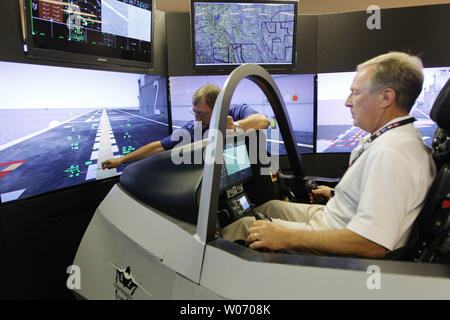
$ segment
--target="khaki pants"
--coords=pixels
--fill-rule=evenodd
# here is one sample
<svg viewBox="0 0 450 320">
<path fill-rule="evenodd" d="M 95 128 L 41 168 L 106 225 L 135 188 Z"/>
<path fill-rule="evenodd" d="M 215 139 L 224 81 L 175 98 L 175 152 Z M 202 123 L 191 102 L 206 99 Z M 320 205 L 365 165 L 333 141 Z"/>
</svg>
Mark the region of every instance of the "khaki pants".
<svg viewBox="0 0 450 320">
<path fill-rule="evenodd" d="M 326 231 L 332 230 L 326 222 L 324 215 L 324 205 L 314 205 L 298 203 L 293 203 L 277 200 L 273 200 L 255 208 L 255 211 L 261 213 L 265 214 L 273 219 L 273 223 L 292 229 L 303 230 Z M 255 217 L 243 217 L 223 229 L 222 232 L 223 238 L 230 241 L 243 240 L 247 239 L 248 230 L 255 220 Z"/>
</svg>

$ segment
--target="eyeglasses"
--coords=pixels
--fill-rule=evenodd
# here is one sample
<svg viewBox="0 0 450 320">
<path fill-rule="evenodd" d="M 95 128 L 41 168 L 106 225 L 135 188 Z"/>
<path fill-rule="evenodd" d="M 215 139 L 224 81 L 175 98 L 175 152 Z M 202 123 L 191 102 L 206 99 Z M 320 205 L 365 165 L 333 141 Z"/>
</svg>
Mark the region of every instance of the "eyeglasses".
<svg viewBox="0 0 450 320">
<path fill-rule="evenodd" d="M 190 113 L 194 115 L 194 116 L 199 118 L 200 119 L 204 119 L 212 112 L 200 112 L 192 110 L 190 110 Z"/>
</svg>

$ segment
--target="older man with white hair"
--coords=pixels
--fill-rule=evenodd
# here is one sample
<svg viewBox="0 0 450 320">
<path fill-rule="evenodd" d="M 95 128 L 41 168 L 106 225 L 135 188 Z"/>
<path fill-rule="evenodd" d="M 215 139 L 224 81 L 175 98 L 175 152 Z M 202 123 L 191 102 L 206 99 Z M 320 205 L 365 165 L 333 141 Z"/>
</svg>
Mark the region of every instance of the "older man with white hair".
<svg viewBox="0 0 450 320">
<path fill-rule="evenodd" d="M 274 200 L 260 206 L 254 210 L 272 217 L 272 222 L 259 220 L 249 217 L 239 220 L 223 229 L 223 237 L 230 240 L 246 239 L 251 248 L 265 248 L 309 253 L 378 258 L 384 257 L 389 251 L 397 249 L 406 244 L 412 225 L 421 210 L 428 190 L 435 176 L 436 171 L 430 150 L 424 143 L 418 131 L 413 125 L 414 119 L 409 113 L 422 88 L 423 79 L 421 59 L 398 51 L 378 56 L 359 65 L 345 104 L 351 112 L 355 125 L 371 134 L 352 152 L 348 169 L 335 189 L 322 186 L 313 192 L 330 198 L 326 206 L 283 202 Z"/>
</svg>

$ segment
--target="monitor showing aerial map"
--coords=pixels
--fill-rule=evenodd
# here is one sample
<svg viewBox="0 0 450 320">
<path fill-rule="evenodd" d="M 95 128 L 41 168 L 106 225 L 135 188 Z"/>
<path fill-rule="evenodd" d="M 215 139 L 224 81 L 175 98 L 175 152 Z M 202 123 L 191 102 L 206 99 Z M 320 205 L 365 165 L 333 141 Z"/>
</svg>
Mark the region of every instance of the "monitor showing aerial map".
<svg viewBox="0 0 450 320">
<path fill-rule="evenodd" d="M 284 67 L 293 67 L 295 60 L 295 41 L 296 29 L 297 1 L 212 1 L 192 0 L 191 6 L 192 32 L 194 67 L 219 66 L 234 66 L 246 63 L 252 63 Z"/>
</svg>

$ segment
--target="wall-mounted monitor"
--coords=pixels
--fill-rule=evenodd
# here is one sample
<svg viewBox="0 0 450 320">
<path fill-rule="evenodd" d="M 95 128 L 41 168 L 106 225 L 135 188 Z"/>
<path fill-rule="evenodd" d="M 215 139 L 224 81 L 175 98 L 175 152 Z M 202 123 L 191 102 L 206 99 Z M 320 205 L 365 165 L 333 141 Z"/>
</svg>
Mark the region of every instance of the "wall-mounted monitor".
<svg viewBox="0 0 450 320">
<path fill-rule="evenodd" d="M 310 74 L 285 74 L 272 76 L 279 89 L 285 104 L 291 122 L 299 152 L 304 153 L 313 153 L 314 130 L 314 75 Z M 194 120 L 193 116 L 190 112 L 191 108 L 192 96 L 197 89 L 202 86 L 208 84 L 214 84 L 222 88 L 228 76 L 179 76 L 175 77 L 169 77 L 173 129 L 179 128 L 188 122 Z M 266 132 L 267 140 L 267 148 L 270 153 L 274 155 L 285 155 L 286 151 L 279 127 L 271 107 L 265 95 L 257 85 L 248 79 L 243 79 L 237 86 L 232 98 L 231 104 L 246 104 L 260 113 L 264 114 L 272 122 Z"/>
<path fill-rule="evenodd" d="M 193 65 L 194 70 L 232 69 L 243 63 L 254 63 L 259 64 L 269 69 L 278 70 L 292 69 L 295 65 L 296 57 L 297 1 L 282 1 L 272 0 L 266 1 L 242 0 L 238 1 L 196 0 L 191 0 L 191 30 Z"/>
<path fill-rule="evenodd" d="M 22 0 L 24 8 L 23 20 L 24 24 L 24 47 L 27 57 L 85 64 L 110 65 L 147 69 L 152 68 L 152 11 L 152 0 Z"/>
<path fill-rule="evenodd" d="M 353 125 L 353 121 L 349 109 L 345 106 L 345 102 L 350 92 L 351 85 L 356 72 L 345 72 L 341 73 L 326 73 L 318 74 L 317 94 L 318 108 L 317 139 L 317 153 L 351 152 L 359 143 L 359 139 L 368 134 L 367 132 Z M 431 108 L 437 95 L 445 83 L 450 77 L 450 67 L 423 68 L 424 81 L 421 93 L 417 99 L 410 113 L 418 120 L 414 122 L 414 125 L 419 131 L 425 143 L 430 147 L 437 126 L 429 116 Z"/>
<path fill-rule="evenodd" d="M 109 170 L 100 169 L 102 160 L 123 156 L 150 142 L 162 139 L 169 134 L 167 87 L 167 77 L 114 72 L 88 70 L 4 62 L 0 62 L 0 194 L 1 202 L 5 202 L 63 188 L 118 175 L 123 171 L 125 165 Z"/>
</svg>

